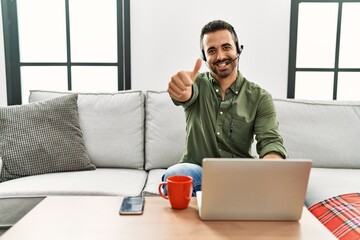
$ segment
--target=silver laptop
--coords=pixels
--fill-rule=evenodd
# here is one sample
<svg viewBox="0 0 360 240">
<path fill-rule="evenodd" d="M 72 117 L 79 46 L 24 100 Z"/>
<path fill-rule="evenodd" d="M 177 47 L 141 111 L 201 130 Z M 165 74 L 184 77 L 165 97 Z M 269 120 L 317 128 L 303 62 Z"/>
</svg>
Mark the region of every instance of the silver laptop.
<svg viewBox="0 0 360 240">
<path fill-rule="evenodd" d="M 204 220 L 259 220 L 298 221 L 301 217 L 304 204 L 308 181 L 311 168 L 311 160 L 301 159 L 274 160 L 252 159 L 231 159 L 219 158 L 215 159 L 205 158 L 203 162 L 202 191 L 197 193 L 197 200 L 200 218 Z"/>
</svg>

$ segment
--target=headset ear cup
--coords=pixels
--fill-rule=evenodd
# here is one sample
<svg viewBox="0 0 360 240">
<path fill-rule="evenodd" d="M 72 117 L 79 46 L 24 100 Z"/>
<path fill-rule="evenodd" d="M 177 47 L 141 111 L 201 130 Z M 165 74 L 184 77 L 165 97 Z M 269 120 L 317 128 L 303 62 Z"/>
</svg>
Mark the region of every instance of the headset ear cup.
<svg viewBox="0 0 360 240">
<path fill-rule="evenodd" d="M 238 55 L 239 54 L 240 55 L 242 53 L 243 49 L 243 45 L 241 45 L 239 46 L 237 42 Z"/>
<path fill-rule="evenodd" d="M 241 53 L 241 49 L 240 49 L 238 41 L 236 41 L 235 46 L 236 44 L 237 53 L 240 54 Z"/>
<path fill-rule="evenodd" d="M 203 61 L 206 61 L 206 58 L 204 50 L 202 50 L 201 53 L 202 53 L 202 57 Z"/>
</svg>

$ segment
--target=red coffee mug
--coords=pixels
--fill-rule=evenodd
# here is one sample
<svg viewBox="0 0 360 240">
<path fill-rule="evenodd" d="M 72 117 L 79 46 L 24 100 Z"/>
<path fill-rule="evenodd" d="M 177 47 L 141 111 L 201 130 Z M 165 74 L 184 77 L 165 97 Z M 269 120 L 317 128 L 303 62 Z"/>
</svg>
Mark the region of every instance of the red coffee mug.
<svg viewBox="0 0 360 240">
<path fill-rule="evenodd" d="M 170 204 L 173 209 L 183 209 L 187 208 L 191 199 L 193 188 L 193 181 L 192 177 L 188 176 L 180 175 L 174 175 L 176 176 L 171 176 L 167 178 L 165 182 L 160 183 L 158 189 L 160 196 L 170 201 Z M 168 196 L 165 196 L 162 191 L 162 186 L 166 186 L 167 190 Z"/>
</svg>

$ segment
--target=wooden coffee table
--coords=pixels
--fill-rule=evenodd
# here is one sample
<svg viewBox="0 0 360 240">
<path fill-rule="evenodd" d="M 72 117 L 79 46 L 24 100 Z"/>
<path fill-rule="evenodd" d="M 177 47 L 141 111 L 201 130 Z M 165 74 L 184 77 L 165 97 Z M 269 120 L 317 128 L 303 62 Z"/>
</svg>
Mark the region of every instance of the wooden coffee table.
<svg viewBox="0 0 360 240">
<path fill-rule="evenodd" d="M 75 240 L 80 239 L 93 240 L 132 239 L 138 240 L 143 239 L 207 239 L 299 239 L 336 239 L 305 207 L 300 222 L 260 221 L 203 221 L 199 219 L 196 198 L 192 199 L 189 207 L 185 210 L 172 210 L 168 201 L 159 197 L 146 197 L 144 215 L 130 216 L 119 215 L 118 211 L 123 197 L 85 196 L 60 196 L 58 197 L 49 197 L 45 199 L 4 234 L 0 238 L 1 240 L 26 239 L 46 240 L 67 239 Z"/>
</svg>

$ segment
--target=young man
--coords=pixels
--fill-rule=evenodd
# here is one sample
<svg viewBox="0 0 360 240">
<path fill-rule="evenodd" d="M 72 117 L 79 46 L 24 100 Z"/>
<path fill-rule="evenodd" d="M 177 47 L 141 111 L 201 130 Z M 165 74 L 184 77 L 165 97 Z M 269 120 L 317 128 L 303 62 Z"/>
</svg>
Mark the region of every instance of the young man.
<svg viewBox="0 0 360 240">
<path fill-rule="evenodd" d="M 238 38 L 234 29 L 230 24 L 220 20 L 216 20 L 205 25 L 201 31 L 200 42 L 203 59 L 197 60 L 193 71 L 180 71 L 172 77 L 168 85 L 168 91 L 174 103 L 183 106 L 185 111 L 187 128 L 186 147 L 180 163 L 168 168 L 163 176 L 163 180 L 172 175 L 188 175 L 194 178 L 194 192 L 201 190 L 202 159 L 207 157 L 218 158 L 252 158 L 251 147 L 254 135 L 257 141 L 257 152 L 261 158 L 287 158 L 287 153 L 278 130 L 278 124 L 273 100 L 270 94 L 242 76 L 238 69 L 238 63 L 242 48 L 239 44 Z M 198 73 L 203 60 L 207 65 L 210 71 L 205 73 Z"/>
</svg>

